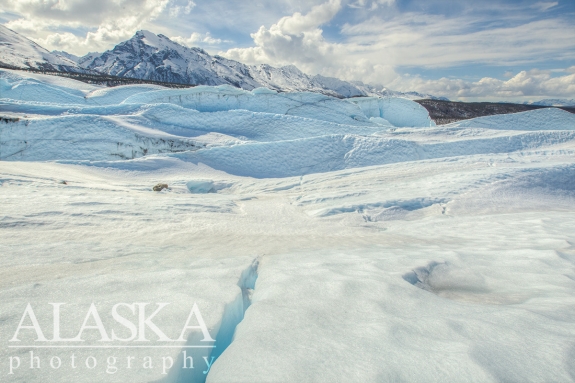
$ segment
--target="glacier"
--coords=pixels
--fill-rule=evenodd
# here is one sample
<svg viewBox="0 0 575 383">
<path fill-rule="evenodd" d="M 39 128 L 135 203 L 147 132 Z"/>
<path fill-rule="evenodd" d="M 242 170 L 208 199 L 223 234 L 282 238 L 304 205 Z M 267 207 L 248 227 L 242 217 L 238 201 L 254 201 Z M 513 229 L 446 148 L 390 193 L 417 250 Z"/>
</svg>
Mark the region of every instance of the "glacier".
<svg viewBox="0 0 575 383">
<path fill-rule="evenodd" d="M 247 91 L 224 84 L 177 90 L 139 84 L 109 88 L 68 79 L 0 69 L 0 334 L 0 373 L 6 382 L 319 382 L 423 381 L 428 382 L 575 381 L 575 115 L 555 108 L 477 118 L 437 127 L 422 106 L 406 98 L 369 96 L 342 99 L 319 93 L 285 92 L 259 87 Z M 21 345 L 10 341 L 28 303 L 32 305 L 40 326 L 52 338 L 53 302 L 62 302 L 62 338 L 74 338 L 92 302 L 98 309 L 104 327 L 127 339 L 130 333 L 109 315 L 116 303 L 147 303 L 151 313 L 161 302 L 170 303 L 153 320 L 168 336 L 177 338 L 195 302 L 215 343 L 200 349 L 202 334 L 196 327 L 184 331 L 185 341 L 169 347 L 148 328 L 149 342 L 100 342 L 97 329 L 86 330 L 85 348 L 33 348 L 35 331 L 23 328 Z M 29 368 L 31 351 L 42 368 Z M 194 368 L 183 368 L 186 357 L 193 357 Z M 151 190 L 159 182 L 168 186 L 158 193 Z M 63 362 L 58 369 L 49 365 L 55 357 Z M 72 355 L 79 361 L 74 369 L 70 362 Z M 88 357 L 98 362 L 91 369 Z"/>
</svg>

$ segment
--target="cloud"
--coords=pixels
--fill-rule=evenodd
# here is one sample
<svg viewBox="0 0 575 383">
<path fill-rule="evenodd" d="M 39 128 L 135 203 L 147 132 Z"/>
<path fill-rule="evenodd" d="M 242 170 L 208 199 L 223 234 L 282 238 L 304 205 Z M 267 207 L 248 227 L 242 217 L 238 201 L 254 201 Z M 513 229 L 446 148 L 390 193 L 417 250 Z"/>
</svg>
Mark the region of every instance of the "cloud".
<svg viewBox="0 0 575 383">
<path fill-rule="evenodd" d="M 341 32 L 348 37 L 347 43 L 351 45 L 371 46 L 370 54 L 385 53 L 393 66 L 411 66 L 446 67 L 470 63 L 480 63 L 498 65 L 507 65 L 519 63 L 537 62 L 549 55 L 557 59 L 575 59 L 575 35 L 569 22 L 561 19 L 548 19 L 519 22 L 515 20 L 507 20 L 502 27 L 486 24 L 485 20 L 476 16 L 469 16 L 453 19 L 437 16 L 432 18 L 427 15 L 415 13 L 408 13 L 387 21 L 376 17 L 356 25 L 345 25 Z"/>
<path fill-rule="evenodd" d="M 521 71 L 507 80 L 502 80 L 486 77 L 474 82 L 457 79 L 442 78 L 437 80 L 425 80 L 418 76 L 406 76 L 398 78 L 387 86 L 393 89 L 404 91 L 416 90 L 418 92 L 444 96 L 454 99 L 469 100 L 536 100 L 544 98 L 557 97 L 572 98 L 575 93 L 575 67 L 570 67 L 561 71 L 564 75 L 556 76 L 551 75 L 557 71 L 535 69 L 527 71 Z"/>
<path fill-rule="evenodd" d="M 257 32 L 251 34 L 255 46 L 244 48 L 234 48 L 220 54 L 229 58 L 249 63 L 267 63 L 275 66 L 294 64 L 307 73 L 338 77 L 347 80 L 359 80 L 370 83 L 383 84 L 389 83 L 400 77 L 396 68 L 407 67 L 443 68 L 473 64 L 502 66 L 510 65 L 533 66 L 551 57 L 555 60 L 575 60 L 575 33 L 569 18 L 534 16 L 534 11 L 506 4 L 496 18 L 484 10 L 480 12 L 465 12 L 450 17 L 439 14 L 432 15 L 421 12 L 400 12 L 396 9 L 383 9 L 370 12 L 368 18 L 352 24 L 352 17 L 343 17 L 347 21 L 340 29 L 337 41 L 327 41 L 321 28 L 335 17 L 341 8 L 340 1 L 329 1 L 315 7 L 308 14 L 295 13 L 291 16 L 283 17 L 269 27 L 261 26 Z M 355 0 L 350 6 L 369 8 L 376 2 L 369 0 Z M 394 5 L 392 1 L 382 1 L 376 4 Z M 553 3 L 546 3 L 545 7 L 550 8 Z"/>
<path fill-rule="evenodd" d="M 135 31 L 148 21 L 156 19 L 168 6 L 170 0 L 51 0 L 18 0 L 9 2 L 6 6 L 7 10 L 17 13 L 21 17 L 4 24 L 9 28 L 33 38 L 39 43 L 49 49 L 66 49 L 76 52 L 83 52 L 104 48 L 108 48 L 110 44 L 119 42 L 132 36 Z M 61 32 L 67 28 L 76 29 L 80 28 L 93 30 L 82 36 L 75 35 L 69 32 Z"/>
<path fill-rule="evenodd" d="M 170 16 L 173 17 L 178 17 L 182 14 L 186 15 L 190 14 L 192 10 L 196 5 L 193 0 L 188 0 L 185 6 L 183 5 L 174 5 L 170 7 Z"/>
<path fill-rule="evenodd" d="M 318 74 L 408 90 L 426 91 L 451 97 L 486 97 L 489 90 L 499 97 L 506 94 L 520 97 L 529 94 L 555 91 L 562 95 L 571 88 L 569 72 L 541 74 L 527 70 L 522 81 L 516 69 L 497 79 L 486 78 L 476 82 L 450 79 L 429 80 L 421 77 L 399 75 L 406 69 L 422 68 L 433 71 L 439 68 L 470 67 L 470 76 L 474 75 L 473 68 L 484 66 L 502 66 L 501 73 L 510 67 L 530 69 L 548 61 L 573 63 L 575 59 L 575 32 L 572 12 L 558 1 L 548 0 L 518 2 L 489 0 L 482 2 L 462 1 L 449 4 L 439 0 L 427 0 L 423 2 L 398 2 L 391 0 L 262 0 L 256 2 L 232 2 L 228 0 L 212 0 L 196 4 L 195 0 L 0 0 L 4 14 L 9 14 L 8 27 L 24 34 L 49 49 L 65 50 L 77 54 L 108 49 L 114 44 L 131 37 L 137 29 L 147 29 L 170 36 L 180 44 L 218 50 L 234 41 L 242 46 L 218 53 L 226 57 L 250 64 L 266 63 L 276 66 L 293 64 L 308 74 Z M 197 31 L 218 31 L 217 36 Z"/>
<path fill-rule="evenodd" d="M 224 43 L 232 43 L 232 41 L 212 37 L 209 32 L 202 34 L 197 32 L 193 32 L 189 38 L 184 38 L 180 36 L 171 37 L 170 39 L 182 45 L 191 47 L 201 45 L 213 46 L 218 45 Z"/>
<path fill-rule="evenodd" d="M 381 4 L 382 5 L 385 5 L 390 6 L 394 4 L 396 0 L 375 0 L 371 1 L 365 0 L 356 0 L 355 2 L 347 4 L 348 7 L 357 9 L 366 8 L 371 10 L 375 10 L 379 8 Z"/>
<path fill-rule="evenodd" d="M 323 31 L 319 27 L 331 21 L 341 8 L 341 0 L 331 0 L 322 4 L 315 6 L 305 15 L 298 12 L 282 18 L 268 28 L 261 26 L 257 32 L 250 34 L 256 46 L 247 48 L 234 48 L 220 54 L 228 58 L 251 64 L 266 63 L 278 66 L 294 64 L 304 71 L 312 74 L 322 72 L 321 74 L 347 78 L 352 66 L 354 71 L 359 74 L 363 72 L 372 72 L 378 68 L 388 70 L 388 66 L 381 64 L 375 66 L 355 56 L 352 62 L 346 59 L 350 47 L 342 44 L 327 42 L 323 36 Z"/>
<path fill-rule="evenodd" d="M 273 29 L 276 33 L 288 35 L 293 35 L 302 34 L 308 32 L 314 32 L 317 27 L 330 21 L 341 8 L 341 4 L 340 0 L 330 0 L 330 1 L 314 7 L 305 16 L 298 12 L 295 13 L 291 16 L 281 18 L 278 23 L 273 25 L 269 30 Z"/>
<path fill-rule="evenodd" d="M 557 2 L 538 2 L 530 6 L 530 8 L 535 9 L 541 11 L 547 11 L 547 10 L 556 6 L 560 3 Z"/>
</svg>

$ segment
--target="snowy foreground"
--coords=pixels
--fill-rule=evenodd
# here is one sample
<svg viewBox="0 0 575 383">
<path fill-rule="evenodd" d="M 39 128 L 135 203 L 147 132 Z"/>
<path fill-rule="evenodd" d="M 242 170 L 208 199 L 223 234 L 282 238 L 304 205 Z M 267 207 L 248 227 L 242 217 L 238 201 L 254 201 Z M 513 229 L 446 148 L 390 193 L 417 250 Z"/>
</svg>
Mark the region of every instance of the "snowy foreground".
<svg viewBox="0 0 575 383">
<path fill-rule="evenodd" d="M 97 87 L 61 78 L 0 71 L 0 343 L 0 381 L 15 382 L 567 382 L 575 381 L 575 115 L 556 109 L 479 118 L 436 128 L 424 109 L 410 100 L 365 98 L 340 100 L 312 93 L 278 94 L 261 88 L 248 92 L 226 87 L 167 90 L 155 86 Z M 167 183 L 170 189 L 152 192 L 153 185 Z"/>
</svg>

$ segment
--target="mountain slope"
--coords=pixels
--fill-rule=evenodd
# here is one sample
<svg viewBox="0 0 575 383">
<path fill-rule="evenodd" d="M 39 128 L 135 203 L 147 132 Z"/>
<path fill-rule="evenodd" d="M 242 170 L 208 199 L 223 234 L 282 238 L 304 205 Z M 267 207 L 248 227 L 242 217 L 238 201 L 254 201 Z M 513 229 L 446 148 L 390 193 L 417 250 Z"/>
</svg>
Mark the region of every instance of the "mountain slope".
<svg viewBox="0 0 575 383">
<path fill-rule="evenodd" d="M 244 76 L 238 76 L 239 71 L 234 68 L 220 63 L 200 48 L 187 48 L 173 42 L 163 35 L 157 36 L 149 31 L 139 31 L 133 38 L 117 45 L 111 50 L 107 51 L 90 61 L 83 63 L 84 67 L 95 70 L 99 72 L 116 76 L 136 78 L 160 81 L 193 84 L 216 85 L 231 84 L 239 87 L 254 88 L 259 85 Z"/>
<path fill-rule="evenodd" d="M 65 57 L 51 53 L 34 42 L 0 24 L 0 63 L 22 68 L 26 68 L 61 71 L 68 72 L 84 72 L 86 71 L 75 62 Z"/>
</svg>

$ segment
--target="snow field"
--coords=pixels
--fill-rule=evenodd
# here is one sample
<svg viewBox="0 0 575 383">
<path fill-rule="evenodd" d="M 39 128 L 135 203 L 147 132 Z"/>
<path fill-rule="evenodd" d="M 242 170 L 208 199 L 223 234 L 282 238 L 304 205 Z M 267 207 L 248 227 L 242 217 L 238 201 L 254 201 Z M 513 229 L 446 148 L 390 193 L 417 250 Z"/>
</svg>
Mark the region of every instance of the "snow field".
<svg viewBox="0 0 575 383">
<path fill-rule="evenodd" d="M 0 123 L 0 332 L 0 380 L 11 382 L 55 381 L 62 382 L 370 382 L 374 381 L 471 382 L 575 382 L 575 148 L 574 115 L 552 109 L 480 118 L 436 128 L 410 101 L 389 99 L 342 100 L 307 93 L 279 94 L 262 89 L 246 92 L 225 87 L 164 90 L 142 87 L 82 90 L 82 85 L 2 71 L 2 114 L 20 121 Z M 29 350 L 7 347 L 27 303 L 31 303 L 48 338 L 52 337 L 52 302 L 63 302 L 64 337 L 75 337 L 93 301 L 105 327 L 127 337 L 130 331 L 112 320 L 111 310 L 116 303 L 147 303 L 151 313 L 162 302 L 169 303 L 154 321 L 172 338 L 177 338 L 195 302 L 215 343 L 216 349 L 184 349 L 200 343 L 203 335 L 198 329 L 186 329 L 183 342 L 173 348 L 95 349 L 37 349 L 43 369 L 29 369 Z M 97 345 L 101 334 L 92 328 L 87 345 Z M 182 368 L 185 350 L 194 360 L 194 368 Z M 150 345 L 163 345 L 148 327 Z M 61 369 L 49 367 L 53 356 L 62 359 Z M 116 371 L 110 374 L 107 358 L 116 357 Z M 151 190 L 158 182 L 170 185 L 160 193 Z M 22 362 L 12 375 L 7 375 L 16 357 Z M 84 363 L 92 356 L 99 364 L 92 369 Z M 71 353 L 76 355 L 78 368 L 70 367 Z M 144 368 L 144 357 L 151 357 L 153 367 Z M 137 321 L 125 305 L 123 314 Z"/>
</svg>

